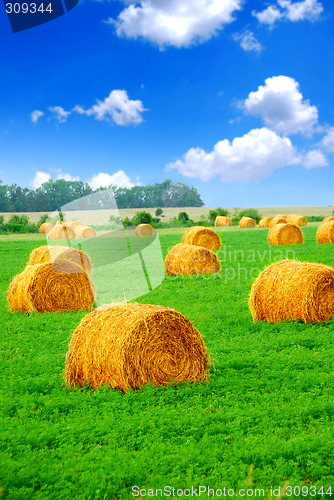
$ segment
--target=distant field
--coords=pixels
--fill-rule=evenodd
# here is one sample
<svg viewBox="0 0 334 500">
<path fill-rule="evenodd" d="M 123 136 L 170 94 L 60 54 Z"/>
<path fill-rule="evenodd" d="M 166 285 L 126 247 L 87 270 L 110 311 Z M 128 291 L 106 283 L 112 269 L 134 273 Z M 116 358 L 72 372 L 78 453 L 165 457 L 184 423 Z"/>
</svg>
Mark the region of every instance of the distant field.
<svg viewBox="0 0 334 500">
<path fill-rule="evenodd" d="M 282 206 L 284 207 L 255 207 L 263 217 L 279 214 L 297 213 L 306 216 L 326 216 L 333 215 L 334 206 L 328 206 L 324 207 L 318 206 L 290 207 Z M 185 211 L 191 219 L 198 221 L 202 215 L 208 216 L 210 210 L 217 207 L 177 207 L 173 208 L 167 208 L 163 209 L 163 214 L 162 221 L 168 222 L 171 218 L 176 217 L 181 211 Z M 117 211 L 111 210 L 98 210 L 100 211 L 84 212 L 83 217 L 87 219 L 81 221 L 87 224 L 102 223 L 107 223 L 110 213 L 118 215 Z M 119 213 L 122 218 L 128 217 L 131 218 L 139 211 L 144 210 L 155 216 L 155 208 L 137 209 L 120 209 Z M 27 212 L 19 215 L 27 215 L 32 222 L 37 222 L 45 212 Z M 4 216 L 6 221 L 14 214 L 12 213 L 1 212 L 0 215 Z M 237 208 L 228 208 L 231 215 L 242 209 L 239 207 Z M 75 212 L 71 212 L 72 220 L 75 220 Z M 92 214 L 96 217 L 91 221 Z M 102 217 L 103 221 L 99 221 Z M 99 220 L 96 220 L 97 216 Z"/>
<path fill-rule="evenodd" d="M 125 500 L 150 496 L 132 496 L 132 485 L 147 491 L 168 486 L 184 489 L 206 485 L 217 490 L 224 488 L 235 490 L 234 498 L 249 497 L 271 500 L 282 498 L 284 485 L 296 489 L 285 498 L 326 500 L 332 498 L 334 479 L 334 424 L 333 321 L 317 324 L 304 324 L 300 321 L 271 324 L 262 322 L 254 324 L 248 306 L 248 296 L 255 276 L 270 263 L 287 257 L 334 266 L 333 245 L 316 245 L 316 223 L 303 228 L 304 244 L 286 247 L 267 247 L 267 229 L 216 228 L 224 244 L 217 253 L 223 269 L 218 275 L 166 277 L 159 286 L 135 301 L 172 307 L 190 319 L 204 337 L 212 362 L 209 383 L 181 384 L 164 389 L 148 386 L 140 390 L 124 393 L 106 387 L 95 391 L 87 388 L 67 390 L 63 382 L 63 372 L 70 336 L 86 313 L 82 312 L 26 314 L 9 312 L 6 297 L 9 283 L 26 265 L 31 251 L 43 243 L 43 235 L 10 235 L 0 239 L 0 318 L 2 329 L 0 340 L 0 419 L 3 423 L 0 434 L 0 498 L 11 500 Z M 172 246 L 180 242 L 184 228 L 158 230 L 164 257 Z M 270 487 L 281 488 L 281 495 L 270 495 Z M 239 490 L 248 490 L 248 495 L 239 494 Z"/>
</svg>

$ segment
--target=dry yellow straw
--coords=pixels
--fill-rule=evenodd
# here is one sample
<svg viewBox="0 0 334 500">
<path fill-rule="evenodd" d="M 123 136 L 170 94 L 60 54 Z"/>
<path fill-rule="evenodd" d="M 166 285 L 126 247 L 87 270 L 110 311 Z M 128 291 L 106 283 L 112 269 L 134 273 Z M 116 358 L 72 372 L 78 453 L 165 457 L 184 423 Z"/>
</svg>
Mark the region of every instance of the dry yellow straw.
<svg viewBox="0 0 334 500">
<path fill-rule="evenodd" d="M 224 226 L 232 226 L 232 221 L 231 217 L 227 216 L 217 216 L 215 220 L 215 227 Z"/>
<path fill-rule="evenodd" d="M 34 311 L 39 312 L 64 311 L 84 310 L 87 311 L 91 310 L 94 302 L 94 288 L 92 283 L 87 274 L 83 272 L 81 267 L 72 262 L 63 260 L 58 260 L 56 265 L 48 263 L 28 265 L 25 270 L 14 278 L 8 290 L 8 299 L 11 312 L 30 312 Z"/>
<path fill-rule="evenodd" d="M 220 271 L 221 267 L 218 259 L 216 255 L 207 248 L 181 243 L 174 246 L 167 255 L 165 261 L 165 270 L 167 275 L 182 275 L 203 274 L 216 273 Z"/>
<path fill-rule="evenodd" d="M 42 234 L 48 233 L 54 226 L 53 225 L 53 224 L 45 222 L 46 223 L 42 223 L 39 228 L 39 233 Z"/>
<path fill-rule="evenodd" d="M 154 229 L 153 231 L 153 227 L 149 224 L 140 224 L 136 226 L 135 231 L 136 236 L 149 236 L 153 235 Z"/>
<path fill-rule="evenodd" d="M 96 232 L 94 228 L 88 226 L 78 225 L 77 225 L 75 229 L 75 233 L 78 238 L 92 238 L 96 237 Z"/>
<path fill-rule="evenodd" d="M 212 250 L 219 249 L 221 245 L 221 241 L 219 235 L 214 231 L 208 228 L 200 226 L 193 226 L 186 231 L 182 239 L 182 243 L 203 247 L 209 249 L 207 250 Z"/>
<path fill-rule="evenodd" d="M 55 246 L 45 245 L 34 249 L 31 253 L 29 259 L 29 265 L 39 264 L 46 262 L 57 262 L 58 259 L 67 260 L 73 262 L 82 267 L 84 267 L 84 271 L 90 274 L 92 270 L 92 266 L 90 258 L 83 252 L 71 247 Z"/>
<path fill-rule="evenodd" d="M 208 379 L 207 371 L 209 363 L 209 357 L 201 335 L 188 319 L 175 310 L 160 306 L 145 304 L 122 303 L 124 304 L 113 304 L 109 307 L 94 311 L 85 317 L 73 333 L 66 359 L 65 370 L 65 382 L 68 387 L 82 386 L 86 383 L 95 390 L 105 384 L 124 391 L 129 388 L 138 389 L 150 382 L 155 386 L 166 386 L 172 383 L 176 384 L 182 381 L 204 381 Z"/>
<path fill-rule="evenodd" d="M 271 228 L 268 234 L 268 241 L 270 245 L 280 245 L 303 244 L 303 234 L 299 226 L 292 224 L 285 223 L 281 223 L 276 225 Z"/>
<path fill-rule="evenodd" d="M 273 219 L 272 217 L 264 217 L 266 218 L 262 218 L 259 222 L 259 227 L 264 228 L 269 227 L 270 224 Z"/>
<path fill-rule="evenodd" d="M 247 217 L 243 216 L 239 222 L 239 226 L 242 228 L 252 228 L 256 227 L 256 222 L 253 218 Z"/>
<path fill-rule="evenodd" d="M 49 231 L 48 236 L 48 240 L 59 240 L 74 239 L 76 236 L 74 230 L 71 229 L 67 224 L 63 223 L 59 224 L 58 223 Z"/>
<path fill-rule="evenodd" d="M 251 290 L 249 305 L 254 321 L 265 321 L 273 323 L 279 320 L 289 320 L 293 321 L 299 318 L 306 323 L 327 321 L 334 313 L 334 271 L 332 267 L 320 264 L 287 260 L 283 260 L 268 267 L 262 272 L 254 283 Z"/>
<path fill-rule="evenodd" d="M 334 221 L 330 221 L 328 222 L 324 222 L 318 227 L 316 238 L 317 236 L 317 242 L 321 244 L 330 243 L 334 243 Z"/>
</svg>

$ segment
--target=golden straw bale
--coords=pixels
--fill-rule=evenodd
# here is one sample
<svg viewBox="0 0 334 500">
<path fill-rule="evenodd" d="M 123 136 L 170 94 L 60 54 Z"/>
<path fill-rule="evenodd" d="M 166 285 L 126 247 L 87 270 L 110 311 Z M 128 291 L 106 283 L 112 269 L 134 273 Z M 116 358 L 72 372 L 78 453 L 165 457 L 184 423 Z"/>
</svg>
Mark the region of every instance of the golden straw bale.
<svg viewBox="0 0 334 500">
<path fill-rule="evenodd" d="M 304 216 L 300 215 L 297 215 L 291 214 L 289 215 L 288 215 L 286 220 L 288 224 L 289 223 L 297 225 L 300 227 L 308 225 L 307 224 L 307 220 Z"/>
<path fill-rule="evenodd" d="M 57 259 L 67 260 L 73 262 L 78 265 L 82 267 L 89 275 L 92 270 L 92 266 L 90 258 L 83 252 L 75 248 L 59 246 L 52 246 L 44 245 L 33 250 L 30 255 L 28 265 L 33 265 L 42 263 L 47 262 L 57 262 Z"/>
<path fill-rule="evenodd" d="M 264 228 L 269 227 L 269 225 L 273 219 L 274 218 L 268 217 L 264 217 L 266 218 L 262 218 L 259 222 L 259 227 Z"/>
<path fill-rule="evenodd" d="M 321 244 L 330 243 L 334 243 L 334 221 L 331 221 L 323 223 L 318 227 L 316 238 L 317 236 L 317 242 Z"/>
<path fill-rule="evenodd" d="M 334 216 L 328 216 L 330 217 L 325 217 L 322 222 L 322 223 L 334 221 Z"/>
<path fill-rule="evenodd" d="M 171 383 L 175 384 L 185 381 L 196 381 L 203 382 L 208 379 L 209 356 L 201 335 L 188 319 L 173 309 L 150 304 L 120 303 L 101 310 L 96 310 L 85 316 L 72 335 L 66 359 L 64 376 L 67 387 L 82 386 L 86 383 L 93 389 L 97 389 L 107 383 L 111 388 L 121 389 L 124 393 L 129 388 L 138 389 L 150 382 L 155 386 L 167 386 Z"/>
<path fill-rule="evenodd" d="M 217 216 L 215 220 L 215 227 L 224 226 L 232 226 L 232 221 L 231 217 L 227 216 Z"/>
<path fill-rule="evenodd" d="M 136 226 L 135 231 L 136 236 L 149 236 L 153 235 L 154 230 L 152 226 L 149 224 L 140 224 Z"/>
<path fill-rule="evenodd" d="M 83 224 L 81 222 L 77 221 L 72 221 L 68 223 L 68 226 L 75 231 L 78 226 L 82 226 Z"/>
<path fill-rule="evenodd" d="M 284 224 L 286 223 L 286 219 L 282 218 L 278 218 L 274 217 L 269 224 L 269 228 L 273 228 L 275 225 L 280 224 Z"/>
<path fill-rule="evenodd" d="M 92 238 L 96 237 L 96 232 L 94 228 L 88 226 L 78 225 L 75 229 L 75 233 L 78 238 Z"/>
<path fill-rule="evenodd" d="M 208 228 L 200 226 L 193 226 L 188 229 L 184 234 L 182 239 L 182 243 L 194 245 L 206 248 L 209 250 L 219 249 L 221 245 L 221 241 L 219 235 L 214 231 Z"/>
<path fill-rule="evenodd" d="M 46 223 L 42 223 L 39 228 L 39 233 L 42 234 L 48 233 L 54 226 L 53 224 L 45 222 Z"/>
<path fill-rule="evenodd" d="M 305 323 L 327 321 L 334 313 L 334 269 L 327 265 L 305 262 L 300 262 L 288 259 L 270 265 L 262 272 L 252 286 L 249 303 L 254 322 L 263 321 L 274 323 L 278 320 L 289 320 L 293 321 L 300 317 Z"/>
<path fill-rule="evenodd" d="M 182 275 L 203 274 L 218 273 L 221 268 L 218 258 L 213 252 L 203 247 L 200 247 L 183 243 L 181 243 L 174 246 L 167 255 L 165 261 L 165 270 L 167 275 Z"/>
<path fill-rule="evenodd" d="M 278 224 L 271 228 L 268 234 L 268 239 L 269 245 L 283 245 L 302 244 L 304 239 L 303 234 L 300 228 L 294 224 L 282 223 L 283 224 Z"/>
<path fill-rule="evenodd" d="M 82 268 L 73 262 L 59 259 L 56 264 L 49 262 L 27 266 L 24 271 L 14 278 L 8 290 L 8 299 L 11 312 L 35 312 L 68 311 L 80 310 L 91 311 L 94 300 L 94 287 L 86 272 L 82 272 Z"/>
<path fill-rule="evenodd" d="M 283 219 L 281 218 L 285 219 L 286 222 L 287 220 L 288 215 L 286 214 L 276 214 L 274 217 L 274 218 Z"/>
<path fill-rule="evenodd" d="M 57 222 L 55 226 L 52 228 L 48 234 L 48 239 L 51 240 L 58 240 L 75 239 L 76 236 L 74 230 L 70 228 L 67 224 L 63 223 L 59 223 Z"/>
<path fill-rule="evenodd" d="M 252 228 L 256 227 L 256 222 L 253 218 L 247 217 L 243 216 L 239 222 L 239 226 L 242 228 Z"/>
</svg>

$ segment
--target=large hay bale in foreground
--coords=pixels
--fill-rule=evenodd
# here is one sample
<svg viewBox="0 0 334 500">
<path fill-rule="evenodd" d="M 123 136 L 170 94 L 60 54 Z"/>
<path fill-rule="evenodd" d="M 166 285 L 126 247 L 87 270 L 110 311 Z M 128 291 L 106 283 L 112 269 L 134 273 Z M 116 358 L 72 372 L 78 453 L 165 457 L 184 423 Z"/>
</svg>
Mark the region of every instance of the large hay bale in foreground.
<svg viewBox="0 0 334 500">
<path fill-rule="evenodd" d="M 39 228 L 39 233 L 42 234 L 48 233 L 54 226 L 52 223 L 44 222 L 46 223 L 42 223 Z"/>
<path fill-rule="evenodd" d="M 215 220 L 215 227 L 226 226 L 232 226 L 232 221 L 231 217 L 227 216 L 217 216 Z"/>
<path fill-rule="evenodd" d="M 273 219 L 272 217 L 264 217 L 266 218 L 262 218 L 259 222 L 259 227 L 264 228 L 270 227 L 269 226 L 270 224 Z"/>
<path fill-rule="evenodd" d="M 52 246 L 44 245 L 33 250 L 30 255 L 28 264 L 31 265 L 39 264 L 47 262 L 57 263 L 58 259 L 67 260 L 73 262 L 79 266 L 85 271 L 90 274 L 92 270 L 92 266 L 90 258 L 83 252 L 78 250 L 75 248 L 59 246 Z"/>
<path fill-rule="evenodd" d="M 188 319 L 175 310 L 160 306 L 146 304 L 125 303 L 114 304 L 101 310 L 95 310 L 83 319 L 72 335 L 65 365 L 65 382 L 68 387 L 82 386 L 86 383 L 95 390 L 105 384 L 124 391 L 130 388 L 138 389 L 150 382 L 155 386 L 166 386 L 184 381 L 204 381 L 208 378 L 207 371 L 209 363 L 209 357 L 201 335 Z"/>
<path fill-rule="evenodd" d="M 188 229 L 184 234 L 182 238 L 182 243 L 203 247 L 209 250 L 219 249 L 221 245 L 221 241 L 219 235 L 214 231 L 208 228 L 200 226 L 193 226 Z"/>
<path fill-rule="evenodd" d="M 285 218 L 281 218 L 275 217 L 270 221 L 269 226 L 269 228 L 272 228 L 278 224 L 284 224 L 286 223 L 286 219 Z"/>
<path fill-rule="evenodd" d="M 52 228 L 48 234 L 48 240 L 60 240 L 75 239 L 76 236 L 74 230 L 70 228 L 67 224 L 63 223 L 59 223 L 57 222 L 55 226 Z"/>
<path fill-rule="evenodd" d="M 87 226 L 82 225 L 78 225 L 75 229 L 75 233 L 78 238 L 92 238 L 96 237 L 96 232 L 94 228 Z"/>
<path fill-rule="evenodd" d="M 321 223 L 329 222 L 334 221 L 334 216 L 327 216 L 329 217 L 325 217 Z"/>
<path fill-rule="evenodd" d="M 294 321 L 299 318 L 306 323 L 327 321 L 334 313 L 334 268 L 321 264 L 302 262 L 287 259 L 270 265 L 262 272 L 252 286 L 249 303 L 254 322 L 263 321 L 274 323 L 279 320 L 289 320 Z"/>
<path fill-rule="evenodd" d="M 136 226 L 135 231 L 135 235 L 138 236 L 149 236 L 153 235 L 154 231 L 153 227 L 149 224 L 140 224 Z"/>
<path fill-rule="evenodd" d="M 34 311 L 38 312 L 67 311 L 81 310 L 90 311 L 93 305 L 94 299 L 93 285 L 87 274 L 82 272 L 82 268 L 74 263 L 69 261 L 59 259 L 56 265 L 49 262 L 40 264 L 28 265 L 25 270 L 14 278 L 8 290 L 8 299 L 11 312 L 30 312 Z"/>
<path fill-rule="evenodd" d="M 271 228 L 268 234 L 268 239 L 269 245 L 289 245 L 302 244 L 304 239 L 303 234 L 300 228 L 294 224 L 282 223 L 283 224 L 278 224 Z"/>
<path fill-rule="evenodd" d="M 242 228 L 252 228 L 256 227 L 256 222 L 253 218 L 247 217 L 245 217 L 245 216 L 241 218 L 239 222 L 239 226 Z"/>
<path fill-rule="evenodd" d="M 167 255 L 165 261 L 165 270 L 167 275 L 175 275 L 173 276 L 181 275 L 204 274 L 216 273 L 220 271 L 221 267 L 217 256 L 211 251 L 203 247 L 181 243 L 174 246 Z"/>
<path fill-rule="evenodd" d="M 303 216 L 301 215 L 289 214 L 286 219 L 287 223 L 295 224 L 296 225 L 300 227 L 307 226 L 307 219 Z"/>
<path fill-rule="evenodd" d="M 334 243 L 334 221 L 328 221 L 330 222 L 325 222 L 320 225 L 317 231 L 316 238 L 317 236 L 317 242 L 321 244 L 330 243 Z"/>
</svg>

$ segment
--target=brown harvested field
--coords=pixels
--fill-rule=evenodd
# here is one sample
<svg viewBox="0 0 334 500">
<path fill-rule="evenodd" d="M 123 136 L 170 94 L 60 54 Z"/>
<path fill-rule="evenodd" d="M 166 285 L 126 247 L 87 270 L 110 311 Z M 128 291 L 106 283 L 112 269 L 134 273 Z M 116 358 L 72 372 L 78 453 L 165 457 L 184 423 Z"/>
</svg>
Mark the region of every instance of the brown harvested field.
<svg viewBox="0 0 334 500">
<path fill-rule="evenodd" d="M 307 206 L 303 207 L 295 206 L 292 207 L 282 206 L 280 207 L 245 207 L 248 208 L 253 208 L 257 209 L 262 217 L 267 217 L 274 216 L 281 213 L 294 214 L 299 214 L 305 216 L 328 216 L 333 215 L 334 206 L 320 207 L 322 206 Z M 162 221 L 169 222 L 172 217 L 177 217 L 180 212 L 184 211 L 188 214 L 190 218 L 196 221 L 200 220 L 201 216 L 208 216 L 210 210 L 217 207 L 176 207 L 174 208 L 167 208 L 163 209 L 163 217 L 160 216 Z M 75 212 L 68 212 L 71 216 L 71 220 L 76 220 L 77 214 L 79 220 L 85 224 L 105 224 L 109 218 L 109 214 L 117 215 L 117 210 L 100 210 L 98 211 L 84 212 L 79 215 Z M 127 217 L 131 218 L 139 211 L 145 210 L 155 216 L 155 212 L 156 208 L 132 209 L 119 209 L 119 215 L 123 218 Z M 18 215 L 27 215 L 32 222 L 37 222 L 45 212 L 25 212 Z M 229 213 L 233 216 L 235 212 L 243 209 L 242 207 L 234 208 L 221 206 L 228 209 Z M 6 221 L 14 214 L 2 212 L 0 215 L 3 215 Z"/>
</svg>

